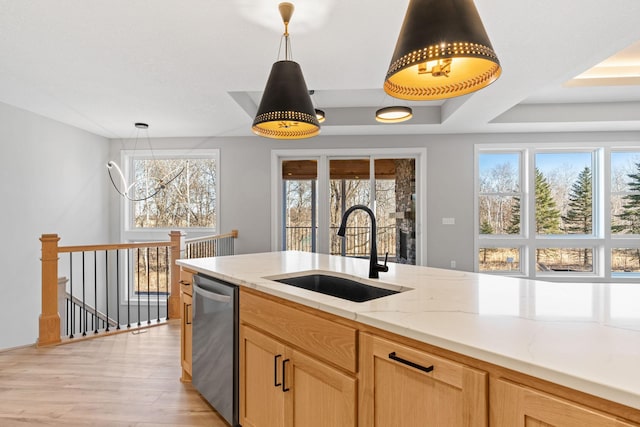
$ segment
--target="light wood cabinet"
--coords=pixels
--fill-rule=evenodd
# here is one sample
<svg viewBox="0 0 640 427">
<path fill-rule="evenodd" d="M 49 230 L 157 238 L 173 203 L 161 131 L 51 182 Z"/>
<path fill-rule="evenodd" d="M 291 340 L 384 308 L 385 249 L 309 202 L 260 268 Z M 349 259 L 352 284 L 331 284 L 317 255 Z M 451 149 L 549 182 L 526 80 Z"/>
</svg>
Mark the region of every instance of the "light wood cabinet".
<svg viewBox="0 0 640 427">
<path fill-rule="evenodd" d="M 242 293 L 240 301 L 241 312 L 240 345 L 240 420 L 242 425 L 256 427 L 287 426 L 323 427 L 330 426 L 356 426 L 357 402 L 355 370 L 356 366 L 356 331 L 344 326 L 296 309 L 278 304 L 251 294 Z M 337 360 L 329 361 L 323 355 L 337 356 Z M 340 348 L 332 349 L 332 342 Z M 273 335 L 273 331 L 279 331 L 279 335 Z M 352 355 L 350 361 L 346 354 Z M 352 368 L 354 373 L 348 371 Z"/>
<path fill-rule="evenodd" d="M 501 379 L 491 380 L 490 407 L 490 414 L 491 426 L 500 427 L 624 427 L 639 426 L 618 419 L 611 415 L 599 412 L 595 410 L 522 385 Z"/>
<path fill-rule="evenodd" d="M 184 382 L 190 382 L 192 378 L 192 293 L 193 273 L 181 268 L 180 277 L 180 307 L 181 333 L 180 337 L 181 341 L 180 349 L 181 355 L 181 365 L 182 369 L 181 380 Z"/>
<path fill-rule="evenodd" d="M 242 324 L 240 331 L 240 388 L 241 400 L 240 417 L 242 425 L 248 427 L 275 427 L 284 425 L 284 403 L 285 395 L 281 387 L 282 372 L 281 365 L 284 359 L 285 346 L 278 341 Z"/>
<path fill-rule="evenodd" d="M 290 426 L 320 427 L 333 426 L 356 426 L 356 380 L 352 377 L 246 325 L 242 325 L 240 338 L 242 371 L 240 375 L 241 393 L 241 422 L 242 426 L 263 427 Z"/>
<path fill-rule="evenodd" d="M 394 426 L 461 426 L 486 427 L 488 422 L 487 403 L 488 376 L 485 372 L 436 356 L 415 348 L 369 334 L 363 333 L 360 339 L 360 366 L 359 423 L 361 427 L 375 426 L 379 427 Z"/>
</svg>

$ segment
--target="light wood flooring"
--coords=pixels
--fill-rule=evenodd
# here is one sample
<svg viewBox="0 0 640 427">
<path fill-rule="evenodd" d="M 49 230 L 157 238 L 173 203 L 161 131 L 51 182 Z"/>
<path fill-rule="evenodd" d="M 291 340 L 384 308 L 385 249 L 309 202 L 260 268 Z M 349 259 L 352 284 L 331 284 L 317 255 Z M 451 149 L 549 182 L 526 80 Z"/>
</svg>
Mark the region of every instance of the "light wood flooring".
<svg viewBox="0 0 640 427">
<path fill-rule="evenodd" d="M 30 347 L 0 352 L 0 426 L 134 426 L 203 426 L 224 427 L 228 426 L 189 383 L 180 382 L 179 347 L 179 324 L 173 323 L 147 329 L 141 333 L 130 332 L 48 348 Z"/>
</svg>

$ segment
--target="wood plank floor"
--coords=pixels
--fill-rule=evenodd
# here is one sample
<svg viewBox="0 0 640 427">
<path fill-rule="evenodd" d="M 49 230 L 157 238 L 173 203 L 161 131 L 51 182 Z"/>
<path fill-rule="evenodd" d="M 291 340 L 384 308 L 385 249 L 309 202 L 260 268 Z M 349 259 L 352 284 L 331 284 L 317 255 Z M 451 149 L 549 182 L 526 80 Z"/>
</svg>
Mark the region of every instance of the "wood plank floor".
<svg viewBox="0 0 640 427">
<path fill-rule="evenodd" d="M 141 333 L 130 332 L 48 348 L 27 347 L 0 353 L 0 426 L 118 426 L 229 426 L 188 383 L 180 383 L 179 348 L 179 324 L 173 323 L 147 329 Z"/>
</svg>

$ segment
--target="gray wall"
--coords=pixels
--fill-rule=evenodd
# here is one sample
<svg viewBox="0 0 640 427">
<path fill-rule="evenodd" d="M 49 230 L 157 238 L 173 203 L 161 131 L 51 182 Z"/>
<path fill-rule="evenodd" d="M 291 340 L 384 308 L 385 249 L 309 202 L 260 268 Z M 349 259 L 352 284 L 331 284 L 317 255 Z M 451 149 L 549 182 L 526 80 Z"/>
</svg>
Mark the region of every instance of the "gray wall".
<svg viewBox="0 0 640 427">
<path fill-rule="evenodd" d="M 119 159 L 120 149 L 133 147 L 132 141 L 111 141 L 43 117 L 0 103 L 0 194 L 2 202 L 0 220 L 4 226 L 5 243 L 0 249 L 0 265 L 2 269 L 0 309 L 0 349 L 35 343 L 40 309 L 40 234 L 57 232 L 61 237 L 60 245 L 110 243 L 120 241 L 120 199 L 111 187 L 104 167 L 108 159 Z M 473 249 L 473 150 L 476 143 L 503 143 L 598 142 L 612 145 L 622 141 L 640 141 L 640 132 L 611 133 L 510 134 L 382 136 L 323 136 L 301 141 L 275 141 L 257 137 L 229 138 L 174 138 L 153 140 L 153 149 L 177 149 L 187 151 L 198 148 L 219 148 L 221 159 L 220 229 L 224 232 L 237 228 L 241 234 L 235 247 L 238 253 L 264 252 L 271 250 L 270 209 L 272 196 L 270 183 L 271 149 L 385 148 L 427 147 L 427 265 L 448 268 L 454 259 L 459 270 L 472 270 L 475 256 Z M 442 225 L 442 217 L 455 218 L 455 225 Z"/>
<path fill-rule="evenodd" d="M 501 143 L 600 142 L 611 145 L 623 141 L 640 141 L 640 132 L 615 133 L 497 134 L 422 135 L 408 136 L 320 136 L 309 140 L 289 141 L 278 141 L 255 137 L 237 138 L 177 138 L 153 140 L 153 149 L 182 149 L 187 151 L 197 148 L 220 148 L 221 163 L 220 225 L 222 233 L 237 228 L 240 234 L 235 248 L 238 253 L 264 252 L 271 250 L 270 209 L 272 196 L 270 183 L 271 149 L 318 149 L 427 147 L 427 266 L 450 268 L 452 260 L 456 261 L 456 269 L 472 271 L 474 264 L 473 235 L 474 219 L 473 215 L 474 197 L 473 179 L 474 169 L 474 144 Z M 112 205 L 113 237 L 117 239 L 120 227 L 118 206 L 117 202 Z M 132 147 L 125 141 L 112 141 L 112 155 L 119 159 L 119 149 Z M 455 218 L 455 225 L 443 225 L 441 220 L 445 218 Z"/>
<path fill-rule="evenodd" d="M 107 224 L 109 211 L 105 173 L 105 164 L 109 147 L 106 139 L 14 107 L 0 103 L 0 221 L 3 231 L 3 243 L 0 247 L 0 266 L 2 273 L 0 281 L 0 349 L 32 344 L 36 341 L 38 333 L 38 320 L 41 309 L 41 294 L 40 235 L 54 232 L 61 237 L 59 245 L 69 245 L 108 242 Z"/>
</svg>

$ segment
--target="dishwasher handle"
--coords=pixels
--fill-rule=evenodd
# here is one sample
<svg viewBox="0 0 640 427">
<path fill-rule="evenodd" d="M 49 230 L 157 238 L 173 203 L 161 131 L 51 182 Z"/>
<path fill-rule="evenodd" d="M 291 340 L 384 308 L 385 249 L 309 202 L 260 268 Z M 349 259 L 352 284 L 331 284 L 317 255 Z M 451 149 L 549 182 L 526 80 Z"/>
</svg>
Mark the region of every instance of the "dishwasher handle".
<svg viewBox="0 0 640 427">
<path fill-rule="evenodd" d="M 204 297 L 212 300 L 220 302 L 225 303 L 231 302 L 232 296 L 220 294 L 214 292 L 208 291 L 202 288 L 196 284 L 194 284 L 194 291 L 198 293 Z"/>
</svg>

